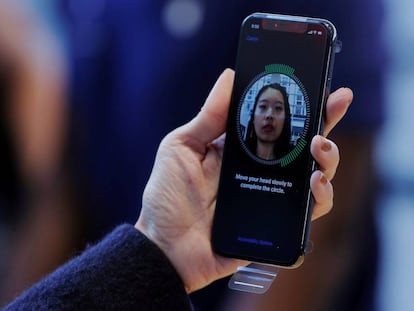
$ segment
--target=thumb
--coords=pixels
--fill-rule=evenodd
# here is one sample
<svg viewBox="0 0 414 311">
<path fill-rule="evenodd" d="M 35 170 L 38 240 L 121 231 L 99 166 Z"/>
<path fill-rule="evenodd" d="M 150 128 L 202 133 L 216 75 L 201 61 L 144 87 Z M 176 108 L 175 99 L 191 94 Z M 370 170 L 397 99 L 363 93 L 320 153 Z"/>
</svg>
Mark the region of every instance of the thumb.
<svg viewBox="0 0 414 311">
<path fill-rule="evenodd" d="M 219 136 L 224 133 L 225 129 L 231 96 L 233 85 L 234 75 L 234 71 L 230 69 L 226 69 L 220 76 L 211 91 L 204 105 L 198 115 L 185 126 L 185 132 L 196 138 L 202 145 L 206 145 Z"/>
</svg>

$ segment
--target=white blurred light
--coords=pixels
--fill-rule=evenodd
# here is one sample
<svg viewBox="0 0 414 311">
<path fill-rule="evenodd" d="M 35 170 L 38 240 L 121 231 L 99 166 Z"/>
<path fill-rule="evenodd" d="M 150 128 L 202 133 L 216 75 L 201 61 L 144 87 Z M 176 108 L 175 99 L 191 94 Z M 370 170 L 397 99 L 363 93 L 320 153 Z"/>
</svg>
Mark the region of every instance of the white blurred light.
<svg viewBox="0 0 414 311">
<path fill-rule="evenodd" d="M 162 16 L 163 22 L 168 32 L 175 37 L 183 39 L 191 37 L 199 30 L 203 21 L 204 15 L 204 11 L 201 3 L 197 0 L 172 0 L 167 3 L 163 9 Z"/>
</svg>

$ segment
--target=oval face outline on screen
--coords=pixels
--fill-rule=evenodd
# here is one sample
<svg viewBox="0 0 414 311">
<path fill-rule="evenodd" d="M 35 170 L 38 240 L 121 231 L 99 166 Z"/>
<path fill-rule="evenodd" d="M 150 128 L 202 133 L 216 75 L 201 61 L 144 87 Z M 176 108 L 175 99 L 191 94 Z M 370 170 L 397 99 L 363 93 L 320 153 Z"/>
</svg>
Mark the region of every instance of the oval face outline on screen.
<svg viewBox="0 0 414 311">
<path fill-rule="evenodd" d="M 306 147 L 306 136 L 309 126 L 310 104 L 306 91 L 298 78 L 293 75 L 293 70 L 287 71 L 285 66 L 270 65 L 274 70 L 266 70 L 255 77 L 244 91 L 239 104 L 237 114 L 238 137 L 244 151 L 253 159 L 261 164 L 286 166 L 294 161 Z M 284 70 L 276 70 L 282 68 Z"/>
</svg>

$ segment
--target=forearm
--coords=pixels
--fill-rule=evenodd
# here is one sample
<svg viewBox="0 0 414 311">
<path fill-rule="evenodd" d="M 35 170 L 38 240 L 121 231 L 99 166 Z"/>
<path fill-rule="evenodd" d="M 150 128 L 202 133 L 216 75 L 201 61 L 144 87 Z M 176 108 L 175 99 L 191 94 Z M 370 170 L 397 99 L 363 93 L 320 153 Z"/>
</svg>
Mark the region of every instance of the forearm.
<svg viewBox="0 0 414 311">
<path fill-rule="evenodd" d="M 26 292 L 4 310 L 67 310 L 76 309 L 111 310 L 130 310 L 134 309 L 147 310 L 191 310 L 189 301 L 180 278 L 162 251 L 132 226 L 124 225 L 119 227 L 98 244 L 87 249 L 83 254 L 69 262 Z"/>
</svg>

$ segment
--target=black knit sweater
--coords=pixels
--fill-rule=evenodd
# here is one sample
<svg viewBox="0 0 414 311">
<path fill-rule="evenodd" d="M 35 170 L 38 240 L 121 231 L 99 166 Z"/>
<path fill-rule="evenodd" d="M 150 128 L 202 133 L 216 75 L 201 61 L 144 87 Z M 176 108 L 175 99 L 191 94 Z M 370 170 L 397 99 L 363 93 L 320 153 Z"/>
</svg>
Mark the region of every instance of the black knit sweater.
<svg viewBox="0 0 414 311">
<path fill-rule="evenodd" d="M 191 310 L 190 303 L 182 282 L 176 271 L 161 250 L 131 225 L 121 225 L 95 246 L 89 247 L 80 256 L 73 259 L 24 293 L 9 305 L 5 307 L 3 311 L 16 310 L 139 310 Z"/>
</svg>

